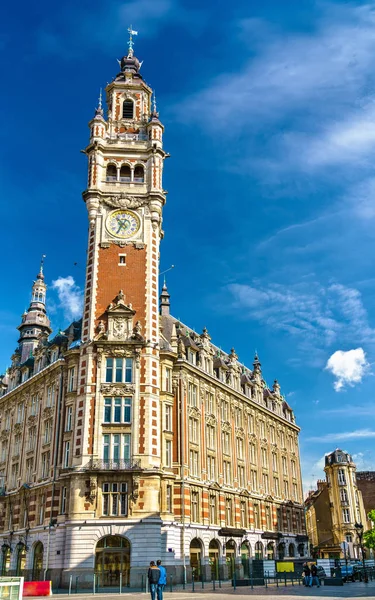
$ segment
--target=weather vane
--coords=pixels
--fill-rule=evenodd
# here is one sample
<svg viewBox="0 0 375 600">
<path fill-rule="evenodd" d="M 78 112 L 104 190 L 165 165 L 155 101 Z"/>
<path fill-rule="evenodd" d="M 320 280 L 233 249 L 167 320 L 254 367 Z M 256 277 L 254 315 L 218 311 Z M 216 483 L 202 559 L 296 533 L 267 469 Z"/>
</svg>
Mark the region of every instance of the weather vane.
<svg viewBox="0 0 375 600">
<path fill-rule="evenodd" d="M 133 30 L 132 25 L 130 25 L 129 29 L 128 27 L 129 37 L 128 45 L 129 47 L 129 56 L 133 56 L 133 36 L 138 35 L 138 31 Z"/>
</svg>

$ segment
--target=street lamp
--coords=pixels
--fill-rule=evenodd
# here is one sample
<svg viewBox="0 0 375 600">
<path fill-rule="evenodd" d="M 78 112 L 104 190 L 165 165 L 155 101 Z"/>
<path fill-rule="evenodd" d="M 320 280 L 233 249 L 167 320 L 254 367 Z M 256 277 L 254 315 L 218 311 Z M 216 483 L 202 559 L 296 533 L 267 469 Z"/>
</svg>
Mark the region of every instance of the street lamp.
<svg viewBox="0 0 375 600">
<path fill-rule="evenodd" d="M 357 533 L 362 554 L 362 560 L 364 576 L 364 582 L 368 584 L 368 578 L 366 569 L 365 558 L 365 554 L 364 547 L 362 542 L 364 530 L 364 527 L 362 523 L 355 522 L 355 526 Z"/>
</svg>

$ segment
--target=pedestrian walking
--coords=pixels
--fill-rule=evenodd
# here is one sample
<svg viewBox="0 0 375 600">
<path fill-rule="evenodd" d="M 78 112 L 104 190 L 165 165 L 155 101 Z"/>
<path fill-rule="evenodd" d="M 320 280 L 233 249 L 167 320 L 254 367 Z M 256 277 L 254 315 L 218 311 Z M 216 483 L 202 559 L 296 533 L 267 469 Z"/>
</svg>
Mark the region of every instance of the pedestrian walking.
<svg viewBox="0 0 375 600">
<path fill-rule="evenodd" d="M 311 570 L 310 585 L 311 587 L 314 583 L 315 582 L 318 588 L 319 586 L 320 588 L 320 581 L 317 574 L 318 572 L 318 570 L 316 564 L 314 564 L 311 566 Z"/>
<path fill-rule="evenodd" d="M 151 599 L 152 600 L 156 600 L 157 588 L 158 583 L 160 578 L 160 569 L 156 566 L 154 561 L 150 561 L 150 566 L 148 570 L 148 579 L 150 587 Z"/>
<path fill-rule="evenodd" d="M 157 560 L 157 568 L 158 566 L 160 572 L 160 576 L 157 587 L 157 596 L 158 600 L 163 600 L 163 592 L 164 588 L 167 583 L 167 572 L 164 566 L 162 566 L 161 561 L 162 560 Z"/>
<path fill-rule="evenodd" d="M 307 563 L 306 562 L 303 564 L 303 568 L 302 572 L 304 576 L 303 581 L 303 585 L 307 587 L 308 586 L 310 586 L 310 581 L 311 571 Z"/>
</svg>

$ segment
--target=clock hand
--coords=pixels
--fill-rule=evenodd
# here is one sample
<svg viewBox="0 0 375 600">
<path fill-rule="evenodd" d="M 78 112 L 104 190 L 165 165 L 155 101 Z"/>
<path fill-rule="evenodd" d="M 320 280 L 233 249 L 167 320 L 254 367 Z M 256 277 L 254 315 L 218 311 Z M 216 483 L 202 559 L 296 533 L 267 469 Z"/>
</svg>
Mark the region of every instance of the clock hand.
<svg viewBox="0 0 375 600">
<path fill-rule="evenodd" d="M 118 220 L 118 228 L 117 233 L 119 233 L 120 232 L 123 227 L 124 229 L 125 224 L 125 221 Z"/>
</svg>

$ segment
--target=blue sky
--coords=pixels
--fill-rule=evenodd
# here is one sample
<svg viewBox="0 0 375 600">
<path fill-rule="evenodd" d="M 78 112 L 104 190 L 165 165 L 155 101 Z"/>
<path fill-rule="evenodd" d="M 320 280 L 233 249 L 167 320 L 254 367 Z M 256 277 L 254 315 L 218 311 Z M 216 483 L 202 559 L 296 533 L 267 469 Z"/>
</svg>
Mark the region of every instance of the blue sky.
<svg viewBox="0 0 375 600">
<path fill-rule="evenodd" d="M 4 284 L 0 302 L 0 370 L 4 370 L 16 345 L 19 317 L 29 302 L 31 284 L 44 252 L 50 316 L 55 329 L 64 328 L 79 312 L 84 281 L 87 217 L 81 194 L 86 184 L 86 158 L 79 152 L 88 142 L 87 122 L 93 115 L 99 89 L 117 74 L 117 60 L 126 50 L 128 24 L 139 31 L 135 47 L 145 80 L 156 90 L 159 114 L 166 127 L 165 146 L 172 156 L 166 163 L 164 185 L 169 193 L 164 215 L 165 238 L 162 243 L 161 270 L 177 265 L 167 278 L 174 315 L 199 331 L 206 325 L 215 343 L 227 351 L 234 346 L 241 360 L 250 365 L 257 349 L 268 384 L 277 377 L 300 425 L 303 475 L 307 487 L 322 474 L 322 455 L 339 446 L 353 453 L 360 469 L 375 469 L 374 437 L 375 275 L 373 268 L 375 247 L 375 177 L 373 171 L 375 155 L 375 10 L 370 3 L 260 0 L 230 2 L 183 0 L 87 1 L 52 4 L 42 0 L 35 6 L 25 2 L 9 5 L 0 25 L 3 92 L 1 96 L 2 131 L 0 183 L 2 201 L 1 248 Z"/>
</svg>

